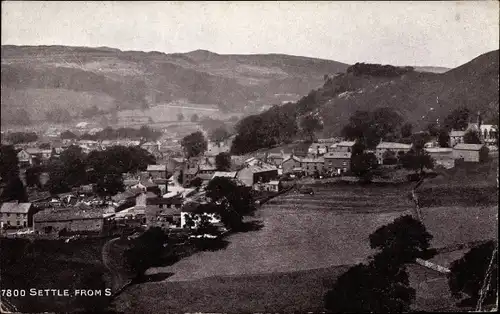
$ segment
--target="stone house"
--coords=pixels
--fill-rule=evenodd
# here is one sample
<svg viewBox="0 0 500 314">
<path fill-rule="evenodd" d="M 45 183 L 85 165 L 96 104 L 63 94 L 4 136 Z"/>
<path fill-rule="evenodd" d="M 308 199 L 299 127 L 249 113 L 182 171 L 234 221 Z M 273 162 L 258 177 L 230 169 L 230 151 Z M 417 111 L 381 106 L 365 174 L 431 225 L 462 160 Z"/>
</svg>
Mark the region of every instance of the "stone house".
<svg viewBox="0 0 500 314">
<path fill-rule="evenodd" d="M 11 227 L 20 228 L 27 227 L 31 227 L 33 222 L 34 206 L 30 203 L 6 202 L 1 205 L 0 211 L 0 228 Z"/>
<path fill-rule="evenodd" d="M 351 152 L 343 151 L 336 151 L 327 153 L 323 157 L 324 159 L 323 172 L 331 174 L 339 175 L 346 172 L 350 170 Z"/>
<path fill-rule="evenodd" d="M 465 162 L 483 162 L 488 160 L 489 149 L 483 144 L 465 144 L 461 143 L 454 146 L 453 149 L 453 157 L 455 160 L 459 159 Z"/>
<path fill-rule="evenodd" d="M 395 157 L 397 158 L 400 156 L 405 154 L 412 148 L 412 144 L 408 144 L 393 142 L 380 142 L 376 147 L 376 151 L 375 153 L 377 160 L 379 164 L 384 164 L 384 157 L 390 153 Z"/>
<path fill-rule="evenodd" d="M 33 216 L 34 226 L 35 233 L 46 234 L 53 234 L 62 231 L 81 233 L 85 233 L 89 232 L 96 233 L 100 233 L 110 224 L 110 220 L 105 217 L 104 209 L 87 209 L 87 210 L 74 207 L 75 208 L 70 208 L 54 210 L 46 210 L 39 212 Z"/>
</svg>

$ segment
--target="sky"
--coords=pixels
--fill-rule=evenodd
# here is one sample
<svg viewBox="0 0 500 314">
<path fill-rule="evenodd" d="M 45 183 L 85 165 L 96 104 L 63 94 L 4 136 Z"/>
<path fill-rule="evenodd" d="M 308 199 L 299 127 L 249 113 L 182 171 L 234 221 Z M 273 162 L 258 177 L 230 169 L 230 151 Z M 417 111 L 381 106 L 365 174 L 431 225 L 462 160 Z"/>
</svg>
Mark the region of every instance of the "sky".
<svg viewBox="0 0 500 314">
<path fill-rule="evenodd" d="M 300 2 L 291 1 L 273 2 L 154 2 L 114 2 L 98 1 L 94 2 L 2 1 L 1 38 L 2 45 L 58 45 L 98 47 L 105 46 L 125 50 L 158 51 L 167 53 L 192 51 L 202 49 L 221 54 L 251 54 L 280 53 L 327 59 L 348 63 L 364 62 L 403 65 L 457 67 L 484 53 L 499 49 L 499 2 L 492 0 L 481 1 L 409 2 L 367 2 L 363 1 L 341 2 L 316 1 Z"/>
</svg>

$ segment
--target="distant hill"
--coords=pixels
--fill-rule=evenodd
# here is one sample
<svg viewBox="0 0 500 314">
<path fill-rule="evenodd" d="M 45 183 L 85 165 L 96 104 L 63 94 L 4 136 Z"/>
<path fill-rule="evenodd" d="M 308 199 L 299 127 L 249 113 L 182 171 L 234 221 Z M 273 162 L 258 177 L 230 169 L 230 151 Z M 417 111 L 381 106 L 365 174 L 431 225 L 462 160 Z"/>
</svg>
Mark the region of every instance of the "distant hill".
<svg viewBox="0 0 500 314">
<path fill-rule="evenodd" d="M 409 72 L 399 76 L 388 77 L 367 75 L 356 75 L 349 73 L 337 76 L 329 81 L 321 88 L 316 91 L 315 99 L 317 99 L 315 107 L 322 117 L 325 124 L 325 135 L 331 136 L 338 135 L 341 129 L 355 110 L 365 110 L 369 111 L 381 107 L 390 107 L 396 109 L 405 119 L 413 124 L 416 130 L 422 129 L 429 123 L 443 118 L 454 109 L 464 105 L 474 112 L 481 111 L 484 121 L 490 121 L 498 116 L 499 104 L 498 86 L 499 82 L 499 51 L 497 50 L 482 55 L 463 65 L 443 73 Z"/>
<path fill-rule="evenodd" d="M 102 47 L 96 48 L 56 46 L 6 46 L 1 47 L 1 58 L 2 122 L 9 123 L 10 117 L 20 108 L 25 108 L 32 120 L 43 120 L 47 111 L 56 108 L 68 109 L 73 116 L 77 116 L 85 109 L 95 105 L 101 109 L 141 109 L 180 100 L 196 104 L 216 105 L 224 111 L 240 113 L 244 111 L 254 112 L 262 105 L 280 104 L 286 101 L 295 101 L 311 90 L 322 85 L 325 74 L 345 71 L 348 65 L 338 62 L 326 60 L 277 54 L 259 55 L 221 55 L 203 50 L 198 50 L 187 53 L 166 54 L 158 52 L 122 51 L 117 49 Z"/>
<path fill-rule="evenodd" d="M 357 63 L 348 67 L 345 73 L 337 73 L 326 77 L 324 85 L 320 88 L 312 91 L 297 101 L 274 107 L 257 115 L 252 115 L 241 120 L 236 128 L 238 133 L 233 142 L 233 152 L 241 154 L 285 144 L 311 135 L 311 123 L 304 127 L 304 117 L 312 116 L 323 125 L 322 132 L 312 131 L 322 137 L 333 137 L 342 135 L 341 131 L 348 123 L 351 116 L 357 111 L 371 112 L 380 108 L 388 108 L 393 110 L 382 110 L 382 112 L 395 112 L 404 121 L 413 124 L 413 132 L 425 130 L 429 123 L 441 122 L 455 109 L 465 105 L 471 112 L 471 119 L 475 119 L 475 112 L 480 112 L 484 123 L 498 123 L 499 98 L 498 93 L 499 75 L 498 64 L 499 54 L 498 50 L 484 54 L 461 66 L 443 73 L 420 72 L 413 67 L 402 67 L 377 64 Z"/>
</svg>

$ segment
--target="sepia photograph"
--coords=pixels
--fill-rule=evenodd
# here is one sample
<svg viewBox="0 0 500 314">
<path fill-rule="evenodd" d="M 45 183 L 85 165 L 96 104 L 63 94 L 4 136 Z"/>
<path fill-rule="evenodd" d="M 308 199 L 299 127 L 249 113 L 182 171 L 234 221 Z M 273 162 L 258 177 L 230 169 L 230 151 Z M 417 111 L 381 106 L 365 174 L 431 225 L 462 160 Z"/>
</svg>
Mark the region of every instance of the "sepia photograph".
<svg viewBox="0 0 500 314">
<path fill-rule="evenodd" d="M 471 1 L 1 1 L 0 275 L 0 313 L 350 313 L 497 312 L 498 308 L 498 224 L 499 54 L 500 2 L 495 0 Z"/>
</svg>

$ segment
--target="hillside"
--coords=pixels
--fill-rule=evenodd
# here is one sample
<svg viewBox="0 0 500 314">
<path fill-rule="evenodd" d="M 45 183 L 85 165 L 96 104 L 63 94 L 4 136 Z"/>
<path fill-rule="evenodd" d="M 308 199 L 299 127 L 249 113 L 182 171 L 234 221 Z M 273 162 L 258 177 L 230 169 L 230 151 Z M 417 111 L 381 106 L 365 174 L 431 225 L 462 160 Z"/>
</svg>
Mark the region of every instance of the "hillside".
<svg viewBox="0 0 500 314">
<path fill-rule="evenodd" d="M 341 129 L 346 123 L 352 113 L 357 110 L 364 110 L 368 111 L 381 107 L 390 107 L 396 109 L 403 117 L 414 125 L 416 130 L 423 129 L 429 123 L 443 118 L 454 109 L 465 104 L 472 112 L 481 111 L 484 120 L 490 122 L 498 111 L 499 100 L 498 95 L 499 74 L 498 69 L 499 54 L 498 50 L 484 54 L 461 66 L 443 73 L 427 73 L 415 71 L 395 77 L 391 77 L 345 74 L 335 77 L 316 92 L 316 108 L 323 118 L 325 135 L 338 135 Z"/>
<path fill-rule="evenodd" d="M 358 125 L 370 123 L 382 123 L 384 127 L 369 131 L 376 136 L 370 139 L 370 146 L 386 135 L 391 135 L 394 140 L 400 135 L 400 126 L 405 122 L 411 123 L 413 132 L 425 130 L 430 123 L 442 122 L 453 110 L 465 105 L 471 112 L 470 119 L 475 119 L 475 113 L 480 111 L 484 123 L 498 123 L 498 79 L 498 50 L 480 56 L 461 66 L 443 73 L 421 72 L 413 67 L 397 67 L 388 65 L 357 63 L 347 68 L 346 72 L 329 75 L 321 88 L 312 91 L 295 103 L 290 102 L 280 106 L 274 106 L 265 112 L 247 117 L 239 122 L 236 128 L 238 133 L 233 142 L 232 153 L 243 154 L 260 149 L 286 144 L 298 139 L 312 139 L 314 135 L 322 137 L 334 137 L 342 135 L 342 128 L 348 124 L 350 118 L 356 111 L 360 111 L 357 121 Z M 377 118 L 369 117 L 369 113 L 375 114 Z M 376 132 L 382 132 L 379 138 Z"/>
<path fill-rule="evenodd" d="M 240 113 L 244 111 L 253 112 L 262 105 L 279 104 L 285 101 L 295 101 L 302 95 L 322 85 L 325 74 L 345 71 L 348 65 L 333 61 L 277 54 L 261 55 L 221 55 L 202 50 L 185 53 L 166 54 L 158 52 L 123 51 L 105 47 L 96 48 L 55 46 L 8 46 L 1 47 L 2 60 L 1 75 L 2 105 L 2 121 L 8 123 L 10 117 L 20 108 L 25 108 L 32 120 L 43 120 L 48 109 L 65 108 L 75 117 L 84 109 L 95 105 L 102 109 L 140 109 L 182 100 L 191 104 L 204 104 L 218 107 L 225 111 Z"/>
</svg>

